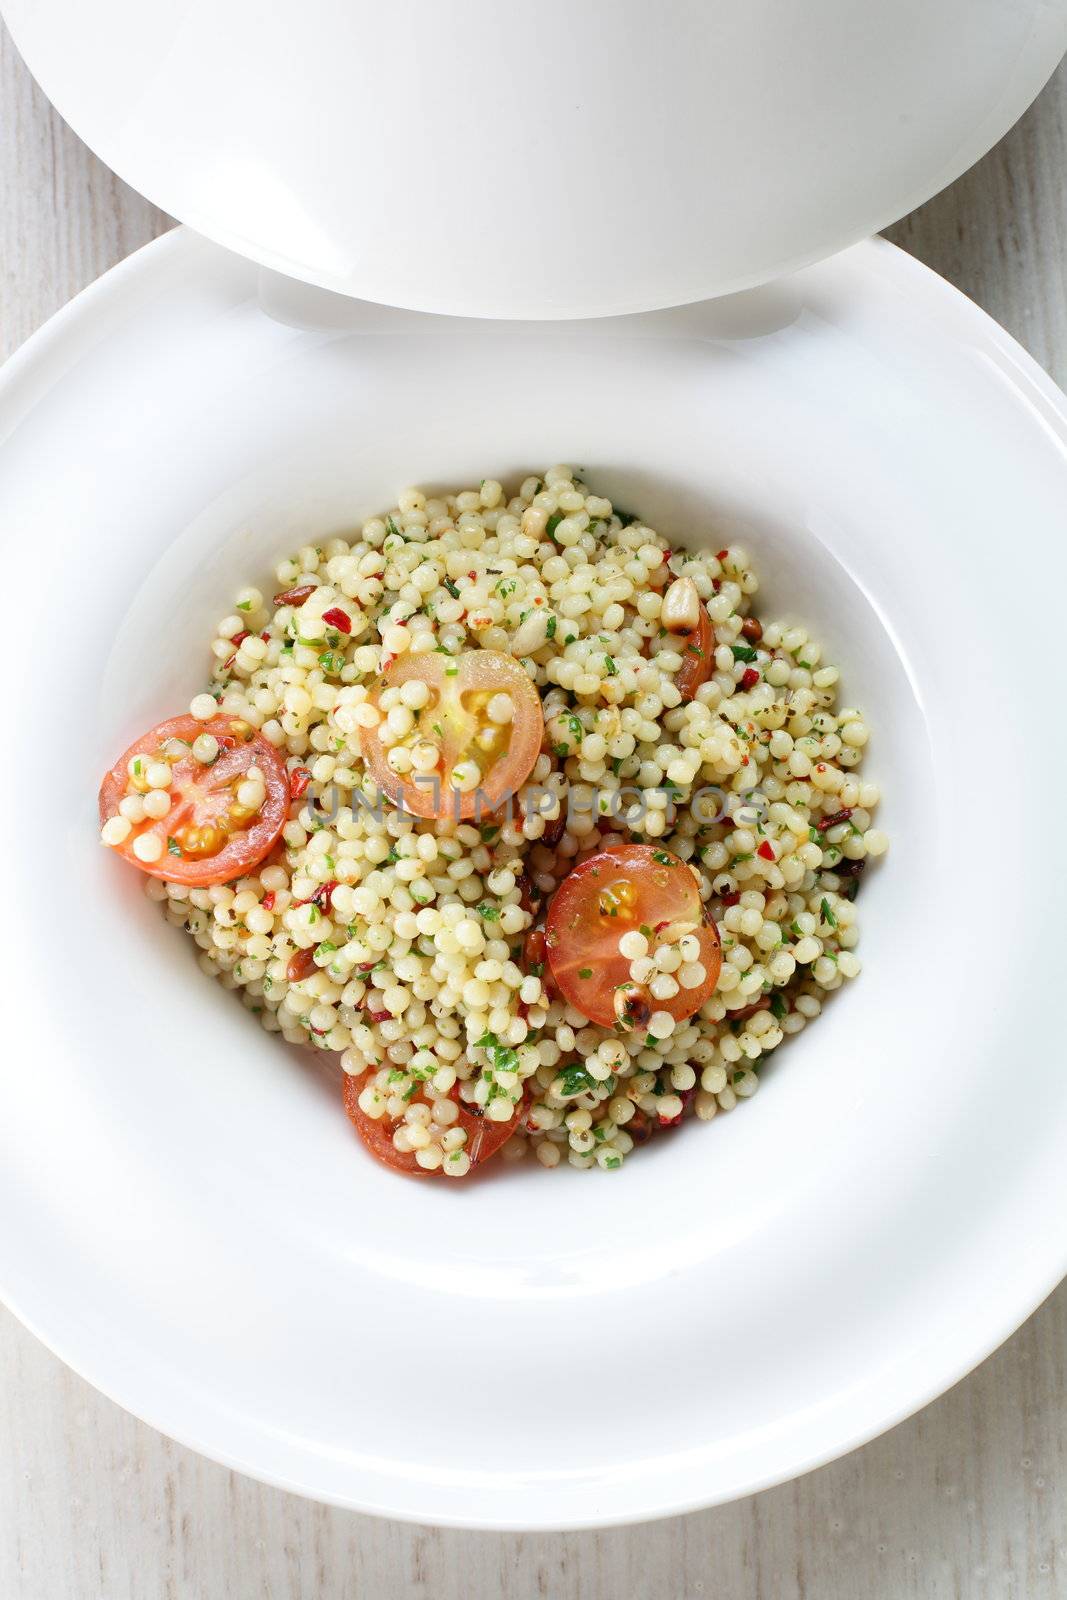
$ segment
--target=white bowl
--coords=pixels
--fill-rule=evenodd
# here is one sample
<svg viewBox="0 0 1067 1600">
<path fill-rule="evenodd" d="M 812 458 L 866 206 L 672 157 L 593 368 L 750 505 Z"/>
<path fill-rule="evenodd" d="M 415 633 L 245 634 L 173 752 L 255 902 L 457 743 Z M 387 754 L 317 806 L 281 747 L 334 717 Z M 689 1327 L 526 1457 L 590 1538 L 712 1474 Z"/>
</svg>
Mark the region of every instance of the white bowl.
<svg viewBox="0 0 1067 1600">
<path fill-rule="evenodd" d="M 111 272 L 30 342 L 0 382 L 0 514 L 8 542 L 5 969 L 10 977 L 0 1142 L 0 1288 L 19 1315 L 90 1381 L 166 1432 L 235 1467 L 328 1501 L 433 1522 L 538 1528 L 645 1518 L 725 1499 L 802 1471 L 868 1438 L 945 1388 L 1007 1335 L 1057 1281 L 1067 1261 L 1067 1078 L 1055 1022 L 1065 835 L 1051 808 L 1064 780 L 1060 680 L 1067 490 L 1065 402 L 1020 350 L 959 295 L 890 246 L 873 242 L 772 288 L 688 311 L 561 327 L 447 323 L 345 303 L 277 280 L 181 231 Z M 867 708 L 892 849 L 860 894 L 864 974 L 767 1068 L 759 1095 L 735 1114 L 658 1139 L 617 1175 L 502 1168 L 468 1184 L 402 1182 L 367 1159 L 341 1111 L 337 1073 L 267 1038 L 235 1000 L 198 974 L 188 942 L 163 924 L 134 877 L 96 844 L 95 783 L 115 751 L 201 686 L 210 629 L 233 590 L 299 541 L 353 525 L 405 485 L 512 476 L 562 458 L 676 538 L 719 541 L 741 524 L 764 582 L 765 606 L 804 621 L 843 665 L 846 698 Z"/>
<path fill-rule="evenodd" d="M 466 316 L 562 318 L 644 310 L 746 287 L 837 251 L 912 210 L 982 156 L 1026 109 L 1067 47 L 1067 6 L 1060 0 L 756 0 L 540 0 L 533 6 L 490 0 L 312 0 L 266 7 L 261 0 L 185 0 L 178 6 L 123 0 L 1 0 L 15 41 L 48 96 L 86 144 L 138 191 L 218 242 L 286 274 L 377 301 Z"/>
</svg>

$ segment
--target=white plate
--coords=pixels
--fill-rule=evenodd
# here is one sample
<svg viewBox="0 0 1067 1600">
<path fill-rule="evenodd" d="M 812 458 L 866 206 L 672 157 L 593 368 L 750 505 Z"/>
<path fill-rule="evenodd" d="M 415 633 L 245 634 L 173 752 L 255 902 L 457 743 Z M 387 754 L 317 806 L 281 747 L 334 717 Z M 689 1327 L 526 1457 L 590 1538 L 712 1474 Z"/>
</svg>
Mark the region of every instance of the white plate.
<svg viewBox="0 0 1067 1600">
<path fill-rule="evenodd" d="M 1067 483 L 1065 401 L 1010 339 L 935 277 L 886 245 L 872 242 L 777 286 L 702 308 L 592 325 L 445 324 L 267 281 L 239 259 L 181 231 L 117 268 L 32 339 L 0 382 L 0 517 L 6 536 L 7 867 L 4 970 L 9 976 L 0 1127 L 0 1288 L 18 1314 L 72 1366 L 153 1425 L 237 1468 L 329 1501 L 423 1521 L 534 1528 L 649 1517 L 729 1498 L 812 1467 L 868 1438 L 944 1389 L 1008 1334 L 1058 1280 L 1067 1264 L 1067 1081 L 1053 1003 L 1063 984 L 1058 907 L 1066 841 L 1053 802 L 1064 790 L 1061 682 Z M 267 1038 L 238 1004 L 195 970 L 191 950 L 96 842 L 95 781 L 117 749 L 200 687 L 206 642 L 234 587 L 300 541 L 353 524 L 410 481 L 445 483 L 533 468 L 566 458 L 672 535 L 715 540 L 740 520 L 765 580 L 766 605 L 806 621 L 845 667 L 845 696 L 868 709 L 892 850 L 860 894 L 865 972 L 768 1069 L 759 1095 L 733 1115 L 659 1139 L 616 1175 L 518 1167 L 466 1185 L 399 1182 L 364 1156 L 341 1110 L 336 1075 Z"/>
<path fill-rule="evenodd" d="M 2 0 L 16 42 L 46 93 L 89 146 L 135 188 L 207 236 L 281 272 L 370 300 L 466 316 L 562 318 L 624 312 L 696 300 L 772 278 L 868 236 L 944 187 L 990 148 L 1032 101 L 1067 45 L 1065 0 L 767 0 L 542 0 L 527 6 L 493 0 L 312 0 L 266 7 L 261 0 L 186 0 L 181 5 L 119 0 Z"/>
</svg>

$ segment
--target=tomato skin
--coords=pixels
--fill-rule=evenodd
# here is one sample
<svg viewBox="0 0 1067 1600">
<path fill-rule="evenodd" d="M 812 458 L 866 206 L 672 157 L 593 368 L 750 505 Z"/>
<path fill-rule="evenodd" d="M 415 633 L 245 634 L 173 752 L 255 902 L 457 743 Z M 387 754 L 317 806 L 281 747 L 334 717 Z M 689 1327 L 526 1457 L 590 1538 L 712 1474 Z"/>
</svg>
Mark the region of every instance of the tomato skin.
<svg viewBox="0 0 1067 1600">
<path fill-rule="evenodd" d="M 217 853 L 202 858 L 173 855 L 166 849 L 158 862 L 144 863 L 132 853 L 133 833 L 125 844 L 111 848 L 147 875 L 196 887 L 223 883 L 244 875 L 266 858 L 282 832 L 289 810 L 289 780 L 282 758 L 267 739 L 253 730 L 250 739 L 234 730 L 241 720 L 223 713 L 204 722 L 187 714 L 163 721 L 124 751 L 104 778 L 99 791 L 100 824 L 119 813 L 119 803 L 127 791 L 129 762 L 138 756 L 149 758 L 170 738 L 191 744 L 200 734 L 212 734 L 223 748 L 214 768 L 203 768 L 203 774 L 223 774 L 230 769 L 236 778 L 243 766 L 256 765 L 262 770 L 266 792 L 264 803 L 248 827 L 233 831 Z M 179 803 L 155 828 L 165 838 L 179 811 L 188 764 L 196 760 L 191 755 L 176 762 L 171 793 Z M 210 789 L 212 780 L 204 775 L 202 781 Z"/>
<path fill-rule="evenodd" d="M 681 641 L 684 662 L 673 680 L 682 697 L 683 703 L 687 703 L 693 699 L 699 687 L 710 679 L 714 671 L 714 653 L 716 645 L 714 629 L 705 606 L 700 603 L 700 619 L 696 630 Z"/>
<path fill-rule="evenodd" d="M 441 1168 L 430 1170 L 419 1165 L 413 1152 L 399 1152 L 391 1140 L 396 1125 L 390 1118 L 371 1118 L 358 1106 L 359 1096 L 368 1080 L 379 1069 L 372 1067 L 357 1075 L 344 1073 L 343 1094 L 345 1110 L 369 1153 L 378 1161 L 392 1170 L 411 1176 L 430 1178 L 444 1175 Z M 465 1149 L 471 1160 L 471 1170 L 491 1159 L 518 1128 L 522 1108 L 517 1106 L 515 1115 L 506 1123 L 498 1123 L 472 1113 L 461 1100 L 456 1099 L 459 1115 L 453 1126 L 462 1128 L 467 1134 Z"/>
<path fill-rule="evenodd" d="M 589 856 L 570 872 L 555 892 L 547 910 L 545 947 L 554 982 L 566 1000 L 591 1021 L 607 1028 L 617 1026 L 616 992 L 630 983 L 630 962 L 617 950 L 620 937 L 629 931 L 647 929 L 650 947 L 654 948 L 656 935 L 673 922 L 690 922 L 700 943 L 705 979 L 698 988 L 679 988 L 677 995 L 663 1001 L 651 1000 L 651 1010 L 666 1010 L 678 1022 L 692 1016 L 714 991 L 721 965 L 721 950 L 717 930 L 705 917 L 695 876 L 681 859 L 660 847 L 630 843 Z"/>
<path fill-rule="evenodd" d="M 390 662 L 369 698 L 376 707 L 383 691 L 416 679 L 428 685 L 436 698 L 421 714 L 420 730 L 426 742 L 437 744 L 442 756 L 437 769 L 417 783 L 391 769 L 377 728 L 361 729 L 360 740 L 363 759 L 379 789 L 399 808 L 425 819 L 481 820 L 500 809 L 527 779 L 539 755 L 544 732 L 540 695 L 517 660 L 498 651 L 473 649 L 454 659 L 433 650 L 403 655 Z M 463 705 L 463 695 L 488 696 L 501 692 L 512 702 L 513 716 L 506 732 L 506 751 L 492 762 L 476 790 L 461 792 L 448 781 L 457 762 L 466 757 L 478 724 Z"/>
</svg>

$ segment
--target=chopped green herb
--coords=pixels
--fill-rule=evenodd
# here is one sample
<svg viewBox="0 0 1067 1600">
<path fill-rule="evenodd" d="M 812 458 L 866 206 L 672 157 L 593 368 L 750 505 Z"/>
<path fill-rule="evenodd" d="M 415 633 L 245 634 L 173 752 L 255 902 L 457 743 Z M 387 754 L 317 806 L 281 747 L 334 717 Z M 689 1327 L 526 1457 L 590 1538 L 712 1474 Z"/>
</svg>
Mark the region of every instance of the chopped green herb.
<svg viewBox="0 0 1067 1600">
<path fill-rule="evenodd" d="M 751 646 L 734 643 L 730 646 L 735 661 L 751 662 L 757 659 L 757 650 Z"/>
<path fill-rule="evenodd" d="M 546 529 L 546 533 L 549 538 L 554 538 L 556 530 L 563 519 L 563 513 L 557 512 L 548 518 Z"/>
<path fill-rule="evenodd" d="M 498 1037 L 490 1032 L 488 1032 L 476 1041 L 476 1046 L 485 1050 L 492 1068 L 495 1072 L 514 1071 L 518 1065 L 518 1056 L 515 1050 L 501 1043 Z"/>
<path fill-rule="evenodd" d="M 604 660 L 608 676 L 614 676 L 618 674 L 618 669 L 616 663 L 610 655 L 605 655 Z"/>
<path fill-rule="evenodd" d="M 479 913 L 485 920 L 492 921 L 498 920 L 500 915 L 500 911 L 498 907 L 492 906 L 487 903 L 482 903 L 477 909 Z"/>
<path fill-rule="evenodd" d="M 460 591 L 454 580 L 450 578 L 445 578 L 444 582 L 444 586 L 452 596 L 458 600 Z"/>
<path fill-rule="evenodd" d="M 550 614 L 547 619 L 546 624 L 546 639 L 550 640 L 555 637 L 557 626 L 557 619 L 554 614 Z"/>
<path fill-rule="evenodd" d="M 562 1086 L 562 1095 L 569 1096 L 579 1094 L 596 1088 L 596 1081 L 582 1063 L 574 1063 L 562 1069 L 559 1075 Z"/>
<path fill-rule="evenodd" d="M 667 853 L 663 851 L 655 850 L 652 852 L 654 860 L 660 864 L 667 866 L 672 866 L 674 862 L 673 858 Z"/>
<path fill-rule="evenodd" d="M 834 928 L 838 927 L 837 918 L 824 897 L 821 901 L 820 911 L 822 919 L 829 927 Z"/>
<path fill-rule="evenodd" d="M 172 836 L 168 836 L 167 843 L 168 854 L 181 857 L 182 851 L 177 839 Z"/>
<path fill-rule="evenodd" d="M 593 976 L 591 968 L 583 968 L 579 970 L 578 976 L 581 980 L 588 980 Z"/>
<path fill-rule="evenodd" d="M 779 1020 L 783 1019 L 788 1013 L 788 1008 L 783 1000 L 780 996 L 774 995 L 770 1002 L 770 1008 L 774 1016 Z"/>
</svg>

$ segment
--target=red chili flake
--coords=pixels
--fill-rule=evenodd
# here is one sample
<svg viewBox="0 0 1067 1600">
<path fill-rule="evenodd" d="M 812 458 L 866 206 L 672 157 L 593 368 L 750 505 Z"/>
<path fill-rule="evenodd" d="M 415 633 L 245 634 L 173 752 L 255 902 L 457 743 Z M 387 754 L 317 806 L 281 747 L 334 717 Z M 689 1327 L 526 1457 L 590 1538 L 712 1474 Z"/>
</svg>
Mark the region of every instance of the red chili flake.
<svg viewBox="0 0 1067 1600">
<path fill-rule="evenodd" d="M 767 840 L 763 840 L 758 846 L 756 852 L 758 856 L 767 861 L 774 862 L 776 857 L 773 845 Z"/>
<path fill-rule="evenodd" d="M 299 607 L 313 594 L 318 586 L 314 584 L 307 584 L 281 591 L 273 596 L 274 607 L 285 606 Z"/>
<path fill-rule="evenodd" d="M 673 1117 L 668 1118 L 657 1114 L 657 1122 L 660 1127 L 670 1127 L 677 1126 L 683 1119 L 696 1092 L 695 1084 L 692 1088 L 680 1091 L 678 1096 L 682 1103 L 682 1111 Z"/>
<path fill-rule="evenodd" d="M 379 1024 L 390 1019 L 391 1013 L 386 1010 L 376 1010 L 367 1012 L 371 1021 Z"/>
<path fill-rule="evenodd" d="M 717 552 L 717 559 L 721 562 L 727 558 L 729 552 L 728 549 L 723 549 Z"/>
<path fill-rule="evenodd" d="M 348 613 L 339 608 L 335 607 L 323 612 L 323 621 L 330 626 L 347 635 L 351 633 L 352 623 Z"/>
<path fill-rule="evenodd" d="M 661 552 L 661 564 L 667 564 L 671 557 L 672 552 L 668 548 Z"/>
<path fill-rule="evenodd" d="M 287 981 L 291 984 L 304 980 L 316 970 L 313 948 L 297 950 L 290 958 L 287 965 L 286 974 Z"/>
<path fill-rule="evenodd" d="M 853 813 L 851 807 L 846 807 L 820 820 L 817 824 L 817 830 L 824 833 L 831 828 L 850 820 Z"/>
<path fill-rule="evenodd" d="M 291 770 L 290 779 L 290 794 L 293 799 L 299 799 L 305 794 L 312 780 L 311 773 L 306 767 L 298 766 Z"/>
<path fill-rule="evenodd" d="M 235 648 L 232 654 L 223 663 L 223 671 L 227 671 L 233 664 L 236 658 L 237 652 L 242 642 L 250 636 L 249 630 L 243 630 L 233 637 L 232 642 Z"/>
<path fill-rule="evenodd" d="M 338 885 L 336 880 L 329 880 L 318 887 L 312 896 L 293 902 L 297 907 L 308 904 L 313 904 L 325 911 L 330 911 L 332 907 L 332 894 Z"/>
<path fill-rule="evenodd" d="M 745 669 L 740 680 L 740 688 L 744 691 L 750 690 L 758 684 L 760 680 L 760 675 L 757 669 L 750 666 Z"/>
<path fill-rule="evenodd" d="M 520 893 L 520 908 L 531 915 L 543 897 L 524 867 L 517 876 L 516 885 Z"/>
<path fill-rule="evenodd" d="M 540 842 L 548 848 L 556 848 L 566 828 L 566 817 L 562 810 L 560 816 L 547 822 Z"/>
<path fill-rule="evenodd" d="M 276 895 L 274 891 L 270 891 L 264 895 L 260 903 L 263 909 L 269 911 L 273 911 L 276 901 Z"/>
<path fill-rule="evenodd" d="M 468 578 L 472 580 L 472 581 L 476 581 L 477 575 L 475 571 L 472 570 L 467 573 Z"/>
<path fill-rule="evenodd" d="M 270 635 L 269 630 L 263 630 L 259 636 L 261 640 L 266 643 L 270 643 Z"/>
<path fill-rule="evenodd" d="M 725 894 L 720 897 L 722 906 L 726 908 L 739 904 L 740 898 L 740 891 L 735 891 L 731 893 Z"/>
</svg>

